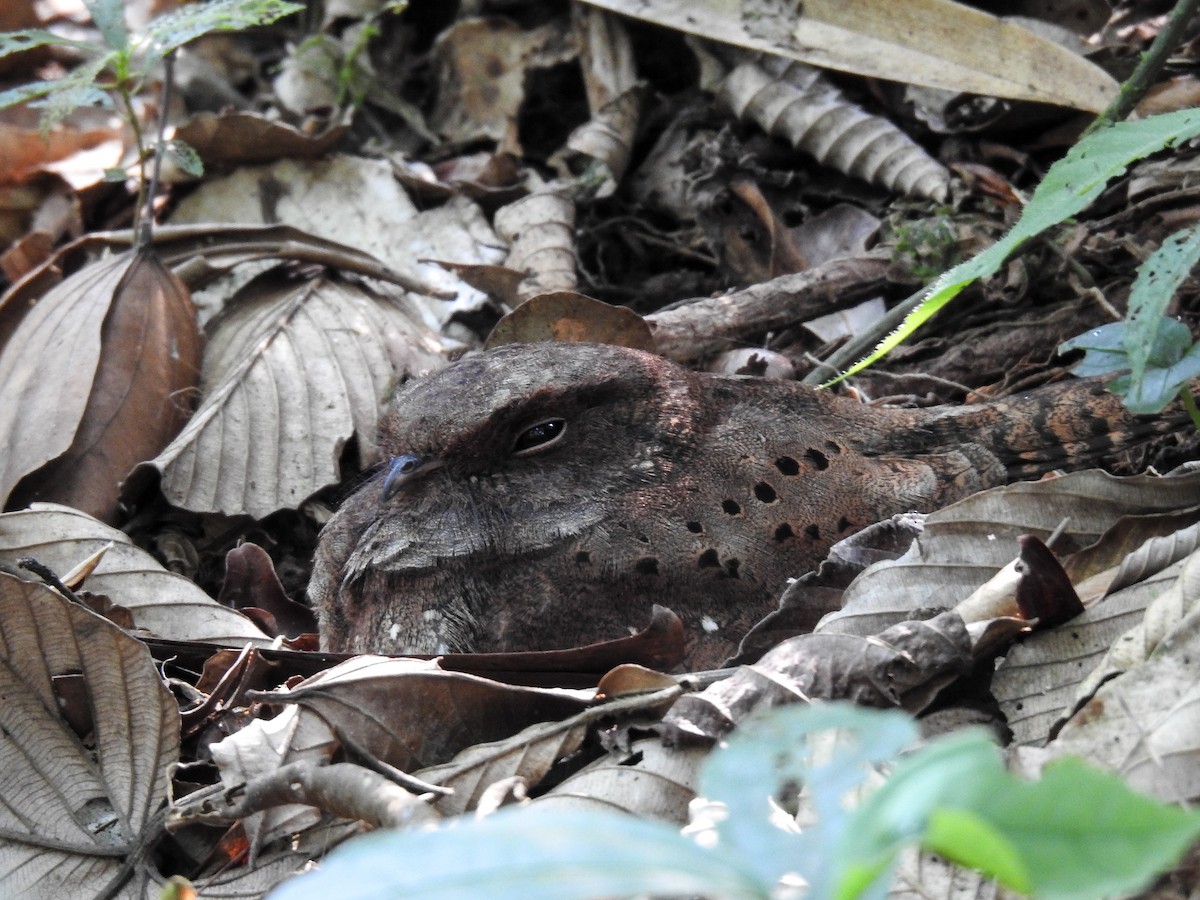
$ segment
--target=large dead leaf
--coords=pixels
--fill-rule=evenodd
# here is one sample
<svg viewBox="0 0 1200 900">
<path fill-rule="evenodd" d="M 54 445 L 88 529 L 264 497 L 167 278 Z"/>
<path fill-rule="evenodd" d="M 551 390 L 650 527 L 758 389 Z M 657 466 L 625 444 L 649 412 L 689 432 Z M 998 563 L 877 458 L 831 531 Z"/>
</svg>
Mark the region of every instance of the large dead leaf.
<svg viewBox="0 0 1200 900">
<path fill-rule="evenodd" d="M 331 728 L 358 749 L 408 772 L 445 761 L 467 746 L 509 736 L 532 723 L 562 718 L 578 711 L 587 701 L 580 693 L 505 685 L 472 675 L 444 671 L 434 662 L 361 656 L 340 665 L 292 689 L 283 698 L 319 715 Z"/>
<path fill-rule="evenodd" d="M 942 687 L 972 668 L 972 641 L 962 617 L 952 609 L 928 620 L 901 622 L 871 637 L 815 632 L 790 639 L 767 652 L 757 663 L 740 666 L 733 674 L 701 692 L 682 696 L 664 718 L 667 739 L 677 743 L 716 742 L 751 715 L 785 704 L 818 700 L 848 700 L 861 705 L 880 708 L 901 707 L 915 714 L 923 710 Z"/>
<path fill-rule="evenodd" d="M 0 892 L 9 897 L 48 898 L 99 896 L 129 898 L 158 897 L 160 889 L 146 853 L 161 827 L 154 814 L 166 799 L 170 767 L 179 759 L 179 717 L 176 702 L 159 676 L 147 648 L 116 627 L 42 586 L 0 574 L 0 767 L 0 825 L 5 839 L 0 844 Z"/>
<path fill-rule="evenodd" d="M 537 800 L 540 805 L 557 808 L 619 809 L 629 813 L 681 824 L 688 822 L 689 804 L 696 797 L 699 767 L 708 756 L 709 748 L 692 747 L 668 747 L 657 738 L 637 741 L 626 751 L 615 751 L 572 774 Z"/>
<path fill-rule="evenodd" d="M 1049 103 L 1099 112 L 1116 93 L 1117 83 L 1101 69 L 1064 48 L 1021 27 L 950 0 L 909 0 L 903 4 L 884 0 L 808 0 L 796 6 L 734 0 L 665 0 L 652 4 L 631 0 L 586 0 L 593 5 L 695 35 L 805 62 L 816 66 L 907 83 L 992 96 Z"/>
<path fill-rule="evenodd" d="M 1108 679 L 1065 725 L 1050 748 L 1053 755 L 1077 754 L 1119 773 L 1132 787 L 1171 802 L 1191 802 L 1200 797 L 1200 689 L 1196 677 L 1196 660 L 1200 650 L 1200 554 L 1195 553 L 1176 568 L 1168 590 L 1161 596 L 1175 611 L 1174 626 L 1164 633 L 1153 653 L 1124 673 Z"/>
<path fill-rule="evenodd" d="M 464 263 L 497 263 L 503 258 L 500 243 L 477 206 L 461 197 L 435 208 L 420 212 L 396 180 L 387 162 L 340 155 L 320 160 L 286 160 L 267 166 L 244 166 L 228 176 L 209 179 L 181 202 L 171 220 L 173 224 L 206 223 L 278 224 L 294 226 L 310 234 L 362 250 L 413 280 L 457 294 L 457 301 L 422 301 L 421 313 L 431 324 L 440 325 L 456 313 L 476 308 L 484 301 L 482 294 L 466 286 L 455 274 L 420 260 L 449 259 Z"/>
<path fill-rule="evenodd" d="M 70 278 L 48 293 L 16 330 L 0 356 L 0 372 L 9 364 L 12 379 L 38 389 L 33 396 L 23 390 L 16 400 L 52 419 L 63 391 L 62 382 L 75 364 L 75 352 L 88 359 L 94 351 L 100 355 L 70 444 L 63 453 L 22 480 L 8 500 L 17 508 L 35 500 L 62 502 L 109 522 L 117 518 L 119 487 L 136 465 L 154 456 L 174 437 L 189 415 L 199 374 L 202 344 L 189 291 L 150 251 L 133 251 L 93 265 L 106 287 L 109 273 L 121 276 L 110 290 L 89 290 L 82 285 L 91 279 Z M 98 335 L 90 327 L 78 333 L 78 340 L 96 342 L 96 347 L 63 347 L 50 321 L 90 320 L 98 312 L 104 312 Z M 42 445 L 39 420 L 25 420 L 7 439 L 8 445 Z M 64 430 L 72 424 L 70 417 L 58 427 Z"/>
<path fill-rule="evenodd" d="M 210 340 L 202 381 L 203 402 L 185 429 L 151 464 L 162 473 L 162 491 L 171 503 L 191 510 L 250 515 L 259 518 L 283 508 L 295 508 L 314 492 L 340 479 L 340 455 L 347 441 L 357 435 L 360 460 L 374 462 L 376 421 L 383 399 L 399 378 L 441 366 L 440 343 L 406 309 L 359 286 L 326 277 L 295 281 L 279 273 L 268 273 L 247 285 L 221 316 L 209 323 Z"/>
<path fill-rule="evenodd" d="M 138 388 L 144 388 L 146 380 L 168 374 L 157 357 L 178 340 L 183 354 L 194 364 L 199 351 L 193 318 L 190 333 L 171 333 L 171 309 L 183 298 L 159 293 L 142 310 L 142 315 L 159 321 L 159 347 L 151 349 L 146 343 L 152 330 L 141 331 L 136 308 L 132 308 L 134 332 L 142 331 L 140 339 L 126 346 L 113 331 L 125 314 L 112 309 L 118 294 L 137 305 L 143 300 L 121 286 L 156 267 L 129 251 L 88 266 L 55 286 L 24 312 L 7 307 L 2 311 L 6 324 L 19 319 L 0 351 L 0 434 L 7 449 L 0 463 L 0 496 L 7 498 L 22 478 L 68 452 L 90 410 L 89 431 L 110 424 L 113 405 L 120 406 L 119 388 L 122 378 L 133 378 Z M 159 406 L 141 413 L 179 424 L 166 384 L 159 384 Z M 144 353 L 153 365 L 144 378 L 135 373 Z M 187 386 L 171 374 L 170 389 Z M 102 355 L 111 360 L 98 378 Z M 154 436 L 154 423 L 141 422 Z M 132 354 L 130 359 L 119 358 L 122 352 Z M 131 365 L 135 371 L 117 371 Z M 94 390 L 105 395 L 93 397 Z"/>
<path fill-rule="evenodd" d="M 20 557 L 31 556 L 61 576 L 106 547 L 103 558 L 84 584 L 89 591 L 104 594 L 133 612 L 136 625 L 163 637 L 180 640 L 201 640 L 238 645 L 249 641 L 267 644 L 270 640 L 243 615 L 219 605 L 188 579 L 167 571 L 149 554 L 132 544 L 125 534 L 71 508 L 41 504 L 29 510 L 0 514 L 0 557 L 11 565 Z"/>
<path fill-rule="evenodd" d="M 1114 477 L 1096 469 L 1038 482 L 1015 484 L 982 492 L 926 517 L 924 532 L 903 559 L 870 567 L 845 591 L 843 609 L 822 622 L 819 630 L 867 635 L 878 632 L 919 606 L 952 605 L 967 597 L 1017 555 L 1017 538 L 1024 533 L 1046 539 L 1065 521 L 1067 526 L 1052 549 L 1062 557 L 1093 543 L 1124 516 L 1159 513 L 1190 507 L 1200 502 L 1200 475 L 1162 478 L 1152 476 Z"/>
</svg>

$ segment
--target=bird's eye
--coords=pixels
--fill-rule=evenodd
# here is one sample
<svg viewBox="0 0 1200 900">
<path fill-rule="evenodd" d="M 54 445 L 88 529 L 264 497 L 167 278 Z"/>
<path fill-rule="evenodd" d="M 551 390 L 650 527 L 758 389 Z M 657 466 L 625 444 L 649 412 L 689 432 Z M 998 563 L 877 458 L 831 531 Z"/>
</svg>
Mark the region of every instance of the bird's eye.
<svg viewBox="0 0 1200 900">
<path fill-rule="evenodd" d="M 513 446 L 512 453 L 516 455 L 529 455 L 544 450 L 561 439 L 566 431 L 566 421 L 560 418 L 553 418 L 538 423 L 524 430 L 517 438 Z"/>
</svg>

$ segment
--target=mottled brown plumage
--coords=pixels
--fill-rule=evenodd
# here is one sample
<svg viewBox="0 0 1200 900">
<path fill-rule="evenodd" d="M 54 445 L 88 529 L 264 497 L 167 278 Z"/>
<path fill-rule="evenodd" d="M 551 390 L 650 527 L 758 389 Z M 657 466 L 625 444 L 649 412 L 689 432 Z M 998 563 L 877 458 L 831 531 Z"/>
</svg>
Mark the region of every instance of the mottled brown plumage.
<svg viewBox="0 0 1200 900">
<path fill-rule="evenodd" d="M 745 631 L 773 608 L 788 579 L 812 568 L 836 539 L 897 512 L 934 509 L 983 488 L 1096 458 L 1156 427 L 1128 415 L 1098 381 L 1074 380 L 1014 398 L 973 407 L 908 410 L 875 408 L 795 383 L 697 374 L 651 354 L 609 346 L 578 344 L 511 345 L 472 357 L 400 390 L 386 414 L 379 442 L 394 462 L 347 500 L 321 535 L 310 591 L 326 649 L 357 652 L 503 651 L 567 647 L 620 636 L 647 623 L 652 603 L 664 604 L 683 616 L 689 635 L 689 666 L 714 666 L 735 649 Z"/>
</svg>

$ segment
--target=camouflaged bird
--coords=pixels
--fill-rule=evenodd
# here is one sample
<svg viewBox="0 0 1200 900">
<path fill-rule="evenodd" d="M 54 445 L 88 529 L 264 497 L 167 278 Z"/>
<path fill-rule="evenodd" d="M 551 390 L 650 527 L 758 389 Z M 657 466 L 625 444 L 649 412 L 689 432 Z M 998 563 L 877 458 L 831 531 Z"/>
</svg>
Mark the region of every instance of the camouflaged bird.
<svg viewBox="0 0 1200 900">
<path fill-rule="evenodd" d="M 1098 380 L 1076 379 L 984 405 L 919 409 L 878 408 L 792 382 L 701 374 L 644 352 L 604 344 L 509 345 L 467 358 L 398 391 L 382 422 L 379 445 L 391 460 L 344 504 L 321 534 L 309 595 L 318 613 L 323 647 L 345 652 L 428 653 L 564 648 L 617 637 L 647 623 L 653 603 L 669 606 L 685 620 L 691 668 L 719 665 L 751 626 L 772 609 L 788 580 L 815 567 L 835 540 L 898 512 L 932 510 L 985 488 L 1089 462 L 1163 428 L 1162 421 L 1131 417 Z"/>
</svg>

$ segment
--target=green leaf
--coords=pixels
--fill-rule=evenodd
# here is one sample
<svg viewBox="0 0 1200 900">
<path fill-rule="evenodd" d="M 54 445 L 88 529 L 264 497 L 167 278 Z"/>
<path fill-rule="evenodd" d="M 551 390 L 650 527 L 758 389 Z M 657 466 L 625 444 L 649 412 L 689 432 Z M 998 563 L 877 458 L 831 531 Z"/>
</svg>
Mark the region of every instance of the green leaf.
<svg viewBox="0 0 1200 900">
<path fill-rule="evenodd" d="M 125 0 L 85 0 L 85 4 L 94 22 L 108 46 L 115 50 L 128 50 L 130 46 L 129 34 L 125 20 Z"/>
<path fill-rule="evenodd" d="M 67 47 L 84 52 L 91 56 L 97 49 L 92 45 L 83 42 L 71 40 L 42 29 L 30 29 L 21 31 L 5 32 L 0 32 L 0 58 L 16 53 L 42 46 L 60 46 Z"/>
<path fill-rule="evenodd" d="M 54 89 L 45 92 L 40 99 L 34 101 L 30 104 L 43 110 L 39 122 L 43 134 L 47 133 L 75 109 L 86 106 L 111 104 L 111 98 L 95 84 L 100 75 L 116 55 L 115 51 L 81 64 L 54 83 Z"/>
<path fill-rule="evenodd" d="M 1149 365 L 1141 381 L 1137 381 L 1130 375 L 1117 380 L 1111 389 L 1123 396 L 1126 407 L 1135 414 L 1155 414 L 1161 412 L 1193 378 L 1200 376 L 1200 344 L 1192 345 L 1187 326 L 1173 320 L 1166 320 L 1183 332 L 1186 352 L 1170 365 Z M 1173 327 L 1172 331 L 1176 336 L 1181 333 Z M 1172 349 L 1178 349 L 1177 339 Z"/>
<path fill-rule="evenodd" d="M 302 10 L 304 5 L 283 0 L 212 0 L 208 2 L 185 5 L 173 12 L 155 19 L 149 24 L 145 35 L 147 55 L 143 71 L 148 71 L 170 52 L 203 35 L 219 31 L 240 30 L 273 22 L 282 17 Z"/>
<path fill-rule="evenodd" d="M 1008 789 L 976 798 L 978 814 L 1009 841 L 1029 873 L 1032 895 L 1049 900 L 1101 897 L 1133 891 L 1176 862 L 1200 833 L 1200 814 L 1165 805 L 1133 792 L 1116 776 L 1093 769 L 1080 760 L 1067 758 L 1049 765 L 1040 782 L 1028 783 L 1011 779 Z"/>
<path fill-rule="evenodd" d="M 503 811 L 481 820 L 466 820 L 436 831 L 417 832 L 403 831 L 379 832 L 349 841 L 323 861 L 319 870 L 287 881 L 270 894 L 271 900 L 364 900 L 368 898 L 403 897 L 407 900 L 564 900 L 644 894 L 677 896 L 696 895 L 767 900 L 770 886 L 759 883 L 737 860 L 720 849 L 704 849 L 668 825 L 613 812 L 551 810 L 534 807 Z"/>
<path fill-rule="evenodd" d="M 1189 276 L 1192 269 L 1200 260 L 1200 225 L 1173 233 L 1139 268 L 1137 277 L 1131 289 L 1126 319 L 1125 347 L 1129 357 L 1132 381 L 1135 386 L 1142 381 L 1163 323 L 1173 321 L 1164 317 L 1167 307 L 1180 286 Z M 1182 358 L 1182 352 L 1165 364 L 1170 365 Z M 1188 335 L 1183 351 L 1192 343 Z"/>
<path fill-rule="evenodd" d="M 204 169 L 203 163 L 197 151 L 190 145 L 184 141 L 176 139 L 166 142 L 164 149 L 166 156 L 184 173 L 194 177 L 199 177 L 203 175 Z"/>
<path fill-rule="evenodd" d="M 1099 376 L 1127 370 L 1130 368 L 1125 342 L 1126 323 L 1122 321 L 1101 326 L 1063 342 L 1058 348 L 1058 353 L 1064 355 L 1073 350 L 1081 349 L 1085 351 L 1085 357 L 1070 368 L 1078 376 Z"/>
<path fill-rule="evenodd" d="M 717 825 L 722 846 L 739 854 L 763 882 L 772 884 L 789 872 L 800 872 L 809 883 L 811 897 L 832 896 L 841 869 L 848 861 L 840 846 L 851 838 L 852 820 L 846 806 L 846 797 L 860 787 L 879 763 L 893 759 L 917 737 L 915 722 L 902 712 L 865 710 L 848 704 L 827 704 L 819 706 L 799 706 L 775 711 L 769 716 L 747 722 L 731 735 L 724 750 L 713 755 L 702 770 L 699 789 L 702 796 L 725 803 L 729 815 Z M 770 799 L 783 796 L 799 784 L 805 785 L 817 815 L 817 822 L 798 835 L 769 826 Z M 820 732 L 832 732 L 833 740 L 813 746 L 806 738 Z M 884 875 L 887 866 L 876 870 L 876 877 Z M 875 866 L 877 859 L 868 854 L 867 862 Z M 820 746 L 820 757 L 814 756 L 814 746 Z"/>
<path fill-rule="evenodd" d="M 970 810 L 954 808 L 943 808 L 932 811 L 922 843 L 923 847 L 996 879 L 1015 890 L 1028 894 L 1033 889 L 1033 881 L 1020 853 L 1010 840 L 983 817 Z"/>
<path fill-rule="evenodd" d="M 1021 244 L 1045 230 L 1079 213 L 1098 197 L 1111 179 L 1123 173 L 1130 163 L 1200 133 L 1200 109 L 1186 109 L 1133 122 L 1122 122 L 1097 130 L 1072 147 L 1067 156 L 1053 165 L 1035 191 L 1018 222 L 1000 241 L 971 259 L 949 270 L 934 282 L 922 303 L 909 314 L 899 328 L 887 336 L 872 353 L 825 386 L 833 384 L 871 365 L 904 341 L 923 324 L 975 280 L 991 276 Z"/>
</svg>

